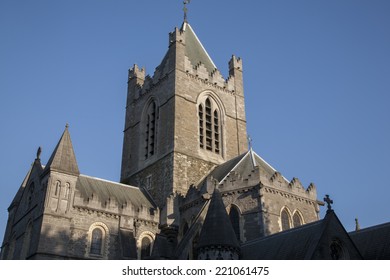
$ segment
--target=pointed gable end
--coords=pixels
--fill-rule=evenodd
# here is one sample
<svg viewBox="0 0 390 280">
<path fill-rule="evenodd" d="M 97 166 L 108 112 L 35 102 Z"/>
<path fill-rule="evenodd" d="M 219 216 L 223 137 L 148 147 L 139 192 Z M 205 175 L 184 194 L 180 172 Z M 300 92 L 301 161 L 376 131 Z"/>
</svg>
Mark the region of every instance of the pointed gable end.
<svg viewBox="0 0 390 280">
<path fill-rule="evenodd" d="M 196 67 L 201 64 L 206 68 L 209 74 L 213 73 L 217 68 L 211 58 L 193 30 L 189 23 L 185 22 L 184 21 L 181 31 L 184 32 L 185 40 L 185 53 L 191 62 L 194 67 Z"/>
<path fill-rule="evenodd" d="M 51 170 L 57 171 L 73 175 L 79 175 L 80 173 L 78 167 L 69 132 L 67 124 L 65 130 L 63 133 L 47 164 L 45 167 L 44 172 Z"/>
</svg>

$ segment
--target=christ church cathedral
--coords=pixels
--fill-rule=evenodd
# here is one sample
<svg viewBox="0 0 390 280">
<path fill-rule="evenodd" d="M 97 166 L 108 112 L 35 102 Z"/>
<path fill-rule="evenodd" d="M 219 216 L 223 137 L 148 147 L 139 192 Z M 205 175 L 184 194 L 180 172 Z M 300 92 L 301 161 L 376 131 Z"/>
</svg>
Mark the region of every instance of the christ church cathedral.
<svg viewBox="0 0 390 280">
<path fill-rule="evenodd" d="M 81 174 L 72 145 L 70 127 L 66 126 L 48 162 L 42 164 L 40 147 L 36 157 L 8 209 L 9 215 L 5 234 L 1 247 L 1 259 L 83 259 L 96 260 L 105 259 L 126 260 L 149 259 L 221 259 L 225 260 L 248 259 L 390 259 L 390 223 L 347 232 L 331 208 L 332 198 L 318 199 L 316 185 L 303 186 L 297 178 L 287 179 L 270 165 L 248 145 L 243 84 L 243 60 L 233 55 L 228 62 L 228 77 L 223 77 L 185 17 L 183 24 L 169 33 L 169 44 L 165 55 L 151 76 L 146 74 L 146 70 L 135 65 L 129 70 L 120 183 Z M 319 219 L 320 206 L 328 207 L 325 218 Z"/>
</svg>

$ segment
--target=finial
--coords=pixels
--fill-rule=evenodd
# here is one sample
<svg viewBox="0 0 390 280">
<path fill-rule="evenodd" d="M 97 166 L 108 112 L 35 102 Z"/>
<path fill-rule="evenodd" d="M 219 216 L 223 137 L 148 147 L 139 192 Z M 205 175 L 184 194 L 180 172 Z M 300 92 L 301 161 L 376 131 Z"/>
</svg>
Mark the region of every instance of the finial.
<svg viewBox="0 0 390 280">
<path fill-rule="evenodd" d="M 185 0 L 183 1 L 184 7 L 183 9 L 184 13 L 184 22 L 187 22 L 187 13 L 188 11 L 187 6 L 190 2 L 192 0 Z"/>
<path fill-rule="evenodd" d="M 40 156 L 42 151 L 41 147 L 39 146 L 37 150 L 36 159 L 39 160 L 40 160 Z"/>
<path fill-rule="evenodd" d="M 331 199 L 330 199 L 329 195 L 325 195 L 324 201 L 327 203 L 327 208 L 328 208 L 327 212 L 332 211 L 331 203 L 332 204 L 333 204 L 333 200 Z"/>
<path fill-rule="evenodd" d="M 252 139 L 248 133 L 247 139 L 248 143 L 248 149 L 251 150 L 252 148 Z"/>
<path fill-rule="evenodd" d="M 355 231 L 359 231 L 360 230 L 360 226 L 359 223 L 358 218 L 355 218 L 355 222 L 356 226 L 355 227 Z"/>
<path fill-rule="evenodd" d="M 69 124 L 67 122 L 65 128 L 68 129 L 69 128 Z"/>
</svg>

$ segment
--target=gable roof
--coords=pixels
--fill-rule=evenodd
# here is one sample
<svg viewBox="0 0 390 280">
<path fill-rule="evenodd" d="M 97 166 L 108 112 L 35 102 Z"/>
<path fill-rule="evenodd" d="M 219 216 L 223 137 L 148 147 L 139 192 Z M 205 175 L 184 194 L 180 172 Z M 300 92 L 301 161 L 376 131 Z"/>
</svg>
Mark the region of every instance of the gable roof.
<svg viewBox="0 0 390 280">
<path fill-rule="evenodd" d="M 333 210 L 328 211 L 324 219 L 298 227 L 244 243 L 241 248 L 243 259 L 263 259 L 286 260 L 321 259 L 331 259 L 329 246 L 333 239 L 341 240 L 343 247 L 347 250 L 349 259 L 362 259 L 360 252 L 352 241 L 339 220 Z"/>
<path fill-rule="evenodd" d="M 192 28 L 188 22 L 184 22 L 181 28 L 181 31 L 184 32 L 185 38 L 185 54 L 189 59 L 194 67 L 202 63 L 211 75 L 217 68 L 205 49 L 195 33 Z"/>
<path fill-rule="evenodd" d="M 374 260 L 390 260 L 390 223 L 382 224 L 367 228 L 352 232 L 348 233 L 357 246 L 365 259 Z"/>
<path fill-rule="evenodd" d="M 77 163 L 70 136 L 68 129 L 68 125 L 67 124 L 65 130 L 63 133 L 49 160 L 44 170 L 45 173 L 49 170 L 53 170 L 69 174 L 76 175 L 80 174 Z"/>
<path fill-rule="evenodd" d="M 216 167 L 211 171 L 207 177 L 211 176 L 219 182 L 221 182 L 233 171 L 243 176 L 250 174 L 255 167 L 259 168 L 261 173 L 266 174 L 270 177 L 277 171 L 275 169 L 256 153 L 251 149 L 250 150 Z M 204 185 L 203 184 L 205 180 L 200 184 L 200 185 Z M 283 177 L 286 182 L 289 181 Z"/>
<path fill-rule="evenodd" d="M 140 188 L 123 184 L 105 180 L 84 175 L 79 175 L 76 185 L 76 188 L 80 193 L 82 197 L 87 198 L 97 195 L 99 201 L 106 201 L 110 199 L 113 199 L 118 202 L 118 205 L 122 205 L 129 202 L 136 207 L 146 206 L 144 207 L 154 208 L 155 206 L 151 199 Z"/>
<path fill-rule="evenodd" d="M 22 198 L 23 194 L 30 179 L 32 179 L 36 177 L 39 178 L 43 171 L 43 167 L 42 166 L 39 158 L 37 157 L 31 165 L 31 166 L 26 175 L 23 181 L 16 194 L 9 207 L 8 210 L 13 206 L 18 204 Z"/>
</svg>

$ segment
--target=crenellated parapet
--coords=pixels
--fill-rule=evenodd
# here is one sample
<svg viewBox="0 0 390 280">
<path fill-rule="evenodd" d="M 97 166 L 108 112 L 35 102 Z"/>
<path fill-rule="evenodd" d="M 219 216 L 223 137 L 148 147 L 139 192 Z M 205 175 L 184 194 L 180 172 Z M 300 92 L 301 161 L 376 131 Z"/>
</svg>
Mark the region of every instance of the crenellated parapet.
<svg viewBox="0 0 390 280">
<path fill-rule="evenodd" d="M 217 89 L 223 91 L 233 94 L 236 92 L 236 86 L 241 85 L 242 81 L 242 76 L 236 74 L 237 69 L 229 69 L 229 73 L 231 73 L 228 78 L 225 79 L 222 75 L 220 71 L 216 68 L 211 71 L 209 71 L 203 63 L 199 62 L 194 65 L 189 58 L 185 55 L 185 62 L 184 64 L 186 73 L 190 78 L 195 79 L 209 86 Z M 241 59 L 239 59 L 241 67 L 242 67 Z M 229 65 L 232 64 L 230 59 Z M 235 61 L 237 59 L 233 56 Z"/>
<path fill-rule="evenodd" d="M 295 177 L 289 182 L 278 172 L 276 171 L 269 179 L 270 186 L 279 190 L 293 194 L 293 195 L 304 196 L 315 200 L 317 196 L 316 189 L 315 185 L 312 183 L 306 188 L 303 186 L 299 179 Z M 267 185 L 269 184 L 264 184 Z"/>
<path fill-rule="evenodd" d="M 134 64 L 132 68 L 128 70 L 128 79 L 129 81 L 135 79 L 136 79 L 139 85 L 142 86 L 143 82 L 145 78 L 145 74 L 146 72 L 144 67 L 140 69 L 137 64 Z"/>
<path fill-rule="evenodd" d="M 231 171 L 219 185 L 219 190 L 224 193 L 226 192 L 230 192 L 248 189 L 255 187 L 253 186 L 258 186 L 260 182 L 260 170 L 257 166 L 247 175 L 243 175 L 235 171 Z"/>
</svg>

